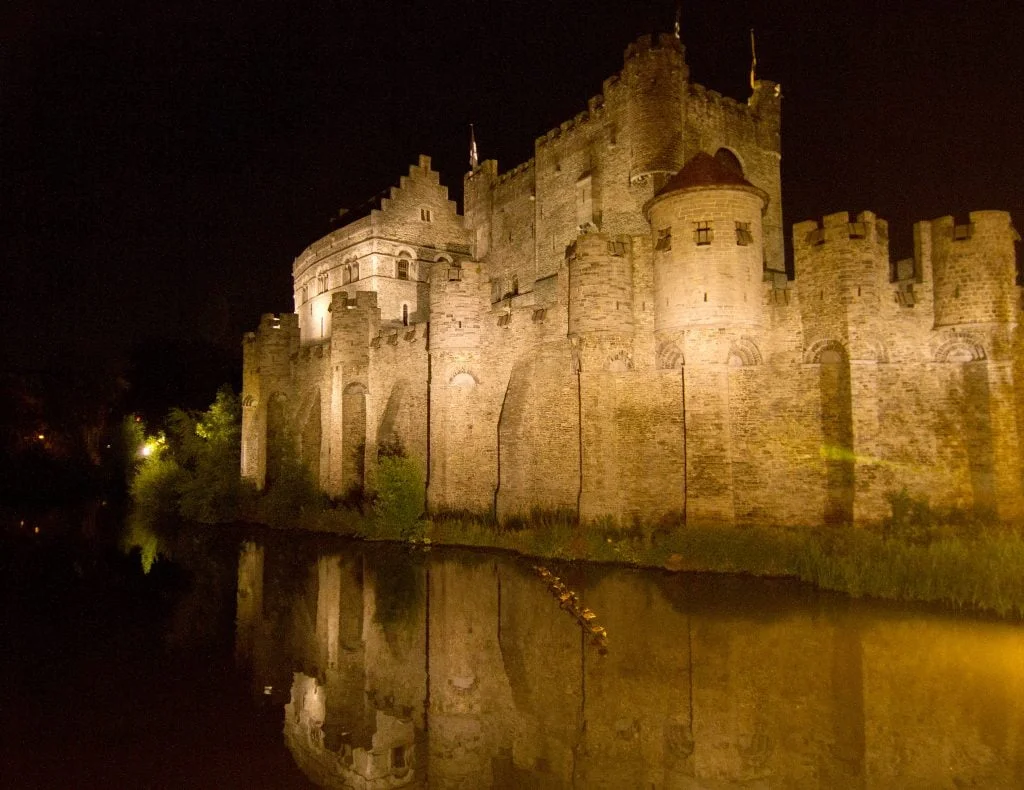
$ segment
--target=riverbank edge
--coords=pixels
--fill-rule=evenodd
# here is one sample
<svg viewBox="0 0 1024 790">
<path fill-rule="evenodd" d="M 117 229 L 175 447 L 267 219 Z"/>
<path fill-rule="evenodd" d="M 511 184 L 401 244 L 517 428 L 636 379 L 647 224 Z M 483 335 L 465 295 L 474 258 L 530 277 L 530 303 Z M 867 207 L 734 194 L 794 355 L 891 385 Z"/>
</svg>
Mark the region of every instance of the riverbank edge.
<svg viewBox="0 0 1024 790">
<path fill-rule="evenodd" d="M 938 604 L 955 611 L 1016 621 L 1024 621 L 1024 535 L 1019 527 L 1006 525 L 966 529 L 961 525 L 935 528 L 926 536 L 887 535 L 879 529 L 843 527 L 784 528 L 780 527 L 697 526 L 619 529 L 599 522 L 581 525 L 565 518 L 536 518 L 508 528 L 470 516 L 444 516 L 420 521 L 412 528 L 392 527 L 352 509 L 308 511 L 284 524 L 274 519 L 252 519 L 263 526 L 333 534 L 353 538 L 427 546 L 497 549 L 540 561 L 612 563 L 630 567 L 682 572 L 749 575 L 754 577 L 798 579 L 822 590 L 844 593 L 852 597 Z"/>
</svg>

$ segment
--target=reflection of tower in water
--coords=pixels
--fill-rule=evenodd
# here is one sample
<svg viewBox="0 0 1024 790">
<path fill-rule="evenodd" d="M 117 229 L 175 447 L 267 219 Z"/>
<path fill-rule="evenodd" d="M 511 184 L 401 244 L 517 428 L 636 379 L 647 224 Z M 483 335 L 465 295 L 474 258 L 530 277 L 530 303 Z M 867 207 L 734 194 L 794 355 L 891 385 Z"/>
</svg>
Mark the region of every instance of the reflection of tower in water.
<svg viewBox="0 0 1024 790">
<path fill-rule="evenodd" d="M 241 589 L 252 587 L 258 553 L 249 546 L 240 557 L 238 656 L 253 655 L 274 636 L 278 650 L 298 646 L 290 700 L 285 707 L 285 740 L 302 770 L 321 785 L 346 787 L 435 787 L 607 787 L 771 786 L 856 788 L 899 785 L 922 778 L 940 787 L 952 769 L 961 782 L 1010 787 L 1024 760 L 1024 680 L 1016 670 L 1024 658 L 1024 636 L 1003 625 L 887 613 L 881 618 L 859 604 L 807 593 L 792 583 L 682 577 L 595 566 L 567 566 L 556 570 L 567 592 L 575 591 L 579 610 L 596 612 L 611 638 L 603 656 L 541 574 L 522 562 L 474 553 L 395 554 L 366 546 L 320 556 L 285 605 L 272 590 L 264 595 L 265 620 L 282 617 L 270 627 L 245 626 L 255 607 Z M 269 551 L 263 576 L 280 579 Z"/>
</svg>

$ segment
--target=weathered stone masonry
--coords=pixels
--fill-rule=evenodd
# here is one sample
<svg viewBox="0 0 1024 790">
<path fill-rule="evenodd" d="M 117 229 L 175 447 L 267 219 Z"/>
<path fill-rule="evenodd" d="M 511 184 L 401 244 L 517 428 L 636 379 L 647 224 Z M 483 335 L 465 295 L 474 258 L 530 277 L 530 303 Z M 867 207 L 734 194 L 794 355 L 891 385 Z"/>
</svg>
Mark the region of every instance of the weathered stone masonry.
<svg viewBox="0 0 1024 790">
<path fill-rule="evenodd" d="M 242 473 L 261 487 L 273 483 L 284 457 L 298 457 L 333 497 L 355 487 L 373 487 L 378 446 L 397 439 L 425 470 L 430 508 L 496 512 L 501 517 L 542 509 L 570 509 L 586 519 L 680 516 L 688 523 L 775 523 L 868 522 L 886 515 L 889 496 L 902 489 L 942 505 L 993 511 L 1003 518 L 1024 515 L 1021 453 L 1024 395 L 1014 230 L 1007 212 L 973 212 L 967 221 L 944 218 L 916 225 L 914 259 L 890 262 L 886 222 L 870 213 L 833 215 L 793 227 L 795 279 L 787 279 L 783 258 L 780 167 L 780 88 L 759 80 L 744 104 L 690 82 L 682 46 L 675 37 L 642 38 L 626 49 L 624 67 L 582 113 L 536 140 L 534 158 L 502 174 L 490 159 L 465 175 L 465 207 L 461 216 L 425 155 L 374 209 L 308 247 L 293 264 L 295 314 L 265 317 L 245 339 Z"/>
</svg>

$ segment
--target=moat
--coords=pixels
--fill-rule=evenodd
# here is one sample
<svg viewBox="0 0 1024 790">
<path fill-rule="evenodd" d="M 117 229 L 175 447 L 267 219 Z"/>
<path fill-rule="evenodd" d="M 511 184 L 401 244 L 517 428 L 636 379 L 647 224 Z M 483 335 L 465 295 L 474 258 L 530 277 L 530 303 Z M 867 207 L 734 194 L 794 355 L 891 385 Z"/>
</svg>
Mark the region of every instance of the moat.
<svg viewBox="0 0 1024 790">
<path fill-rule="evenodd" d="M 5 525 L 3 764 L 12 786 L 139 787 L 329 787 L 750 788 L 1018 787 L 1024 772 L 1024 627 L 914 607 L 856 601 L 789 581 L 681 574 L 580 563 L 557 565 L 487 552 L 363 543 L 320 535 L 236 527 L 199 530 L 182 528 L 146 574 L 137 556 L 115 551 L 117 519 L 91 513 Z"/>
</svg>

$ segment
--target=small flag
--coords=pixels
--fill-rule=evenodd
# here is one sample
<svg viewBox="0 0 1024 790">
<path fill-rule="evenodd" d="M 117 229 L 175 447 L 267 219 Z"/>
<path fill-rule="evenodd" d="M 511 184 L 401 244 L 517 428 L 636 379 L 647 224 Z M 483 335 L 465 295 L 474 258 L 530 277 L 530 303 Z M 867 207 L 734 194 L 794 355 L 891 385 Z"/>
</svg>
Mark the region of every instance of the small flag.
<svg viewBox="0 0 1024 790">
<path fill-rule="evenodd" d="M 469 162 L 471 169 L 475 169 L 479 166 L 477 146 L 475 139 L 474 127 L 472 123 L 470 126 L 470 141 Z"/>
</svg>

